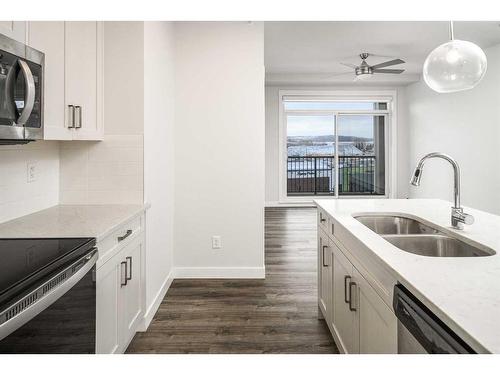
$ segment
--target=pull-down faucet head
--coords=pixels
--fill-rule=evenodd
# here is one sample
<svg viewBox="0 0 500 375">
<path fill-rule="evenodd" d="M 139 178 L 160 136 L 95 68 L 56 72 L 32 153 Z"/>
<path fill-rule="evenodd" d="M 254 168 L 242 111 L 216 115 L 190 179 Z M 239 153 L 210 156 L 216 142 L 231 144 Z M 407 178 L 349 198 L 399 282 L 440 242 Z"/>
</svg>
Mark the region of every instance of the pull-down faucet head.
<svg viewBox="0 0 500 375">
<path fill-rule="evenodd" d="M 411 185 L 415 186 L 419 186 L 420 184 L 422 169 L 422 168 L 419 162 L 419 165 L 415 168 L 414 172 L 410 181 Z"/>
</svg>

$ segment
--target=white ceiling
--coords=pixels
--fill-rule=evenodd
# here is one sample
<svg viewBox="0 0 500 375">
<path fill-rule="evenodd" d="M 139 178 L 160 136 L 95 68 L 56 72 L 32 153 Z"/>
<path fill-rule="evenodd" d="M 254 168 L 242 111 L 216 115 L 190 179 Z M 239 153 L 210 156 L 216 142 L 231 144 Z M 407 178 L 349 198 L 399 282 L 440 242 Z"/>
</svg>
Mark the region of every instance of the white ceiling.
<svg viewBox="0 0 500 375">
<path fill-rule="evenodd" d="M 406 69 L 405 73 L 398 75 L 378 75 L 382 80 L 393 81 L 413 81 L 417 79 L 422 70 L 423 62 L 430 51 L 448 39 L 448 22 L 392 22 L 355 21 L 308 22 L 265 22 L 265 64 L 267 77 L 282 77 L 292 74 L 304 76 L 317 74 L 330 80 L 353 80 L 350 75 L 337 77 L 334 73 L 351 72 L 349 68 L 338 64 L 342 62 L 359 64 L 360 60 L 358 55 L 361 51 L 390 57 L 370 57 L 367 61 L 372 65 L 393 58 L 402 58 L 407 63 L 393 67 Z M 454 22 L 455 38 L 474 42 L 484 48 L 500 43 L 500 22 L 470 22 Z M 327 74 L 334 74 L 333 78 Z"/>
</svg>

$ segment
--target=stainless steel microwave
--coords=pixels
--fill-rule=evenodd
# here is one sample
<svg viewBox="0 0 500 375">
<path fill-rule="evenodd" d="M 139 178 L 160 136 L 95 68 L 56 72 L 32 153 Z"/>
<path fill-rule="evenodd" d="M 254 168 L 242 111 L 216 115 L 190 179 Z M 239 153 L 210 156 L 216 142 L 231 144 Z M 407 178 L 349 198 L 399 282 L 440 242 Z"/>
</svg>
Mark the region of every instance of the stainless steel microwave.
<svg viewBox="0 0 500 375">
<path fill-rule="evenodd" d="M 44 54 L 41 52 L 5 36 L 0 33 L 0 144 L 21 144 L 43 138 L 43 82 Z"/>
</svg>

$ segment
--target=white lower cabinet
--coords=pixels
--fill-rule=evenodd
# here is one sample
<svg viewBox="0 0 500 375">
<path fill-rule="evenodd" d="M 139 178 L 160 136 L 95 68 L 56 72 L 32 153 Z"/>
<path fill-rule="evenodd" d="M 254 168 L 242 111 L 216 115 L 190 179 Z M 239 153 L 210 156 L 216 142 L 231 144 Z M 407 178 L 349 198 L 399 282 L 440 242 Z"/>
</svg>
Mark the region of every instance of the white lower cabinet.
<svg viewBox="0 0 500 375">
<path fill-rule="evenodd" d="M 118 245 L 118 249 L 113 250 L 114 255 L 97 269 L 96 288 L 97 292 L 96 311 L 96 353 L 120 353 L 124 352 L 132 339 L 143 316 L 143 288 L 142 261 L 144 250 L 143 234 L 140 232 L 125 240 L 123 245 Z M 123 233 L 128 233 L 125 229 Z"/>
<path fill-rule="evenodd" d="M 357 320 L 356 301 L 351 299 L 352 293 L 355 288 L 353 277 L 353 266 L 342 253 L 332 240 L 333 268 L 333 325 L 341 345 L 346 353 L 359 353 L 359 346 L 356 321 Z"/>
<path fill-rule="evenodd" d="M 392 310 L 380 296 L 344 253 L 334 239 L 328 237 L 318 224 L 318 305 L 341 351 L 348 353 L 360 353 L 364 354 L 381 353 L 392 354 L 397 352 L 397 319 Z"/>
<path fill-rule="evenodd" d="M 318 272 L 318 291 L 319 307 L 323 315 L 328 322 L 331 318 L 332 302 L 331 304 L 332 292 L 331 288 L 332 284 L 332 280 L 333 264 L 331 254 L 331 249 L 329 245 L 329 238 L 320 228 L 318 231 L 318 244 L 319 248 L 318 263 L 318 268 L 321 272 Z"/>
<path fill-rule="evenodd" d="M 118 315 L 119 337 L 121 346 L 124 351 L 132 339 L 142 316 L 141 264 L 141 257 L 143 244 L 139 241 L 135 241 L 125 249 L 122 258 L 125 257 L 120 263 L 120 283 L 118 295 L 118 300 L 120 309 Z"/>
<path fill-rule="evenodd" d="M 355 281 L 356 279 L 358 296 L 357 301 L 358 312 L 357 316 L 359 327 L 359 352 L 370 354 L 388 354 L 397 353 L 397 319 L 393 312 L 383 301 L 358 271 L 354 267 L 353 274 Z"/>
</svg>

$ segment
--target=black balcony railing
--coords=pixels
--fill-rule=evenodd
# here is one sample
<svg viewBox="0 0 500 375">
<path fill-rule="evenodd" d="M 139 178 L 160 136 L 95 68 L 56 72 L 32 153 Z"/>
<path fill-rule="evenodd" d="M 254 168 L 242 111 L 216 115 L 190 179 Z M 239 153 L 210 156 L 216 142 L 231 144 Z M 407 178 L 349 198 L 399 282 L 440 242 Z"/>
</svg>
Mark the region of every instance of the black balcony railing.
<svg viewBox="0 0 500 375">
<path fill-rule="evenodd" d="M 384 194 L 375 185 L 376 161 L 376 156 L 339 156 L 339 172 L 338 176 L 339 182 L 335 182 L 336 177 L 335 168 L 335 156 L 289 156 L 287 163 L 287 191 L 288 195 L 335 195 L 335 189 L 338 188 L 339 195 L 357 195 L 370 194 L 375 195 Z"/>
</svg>

